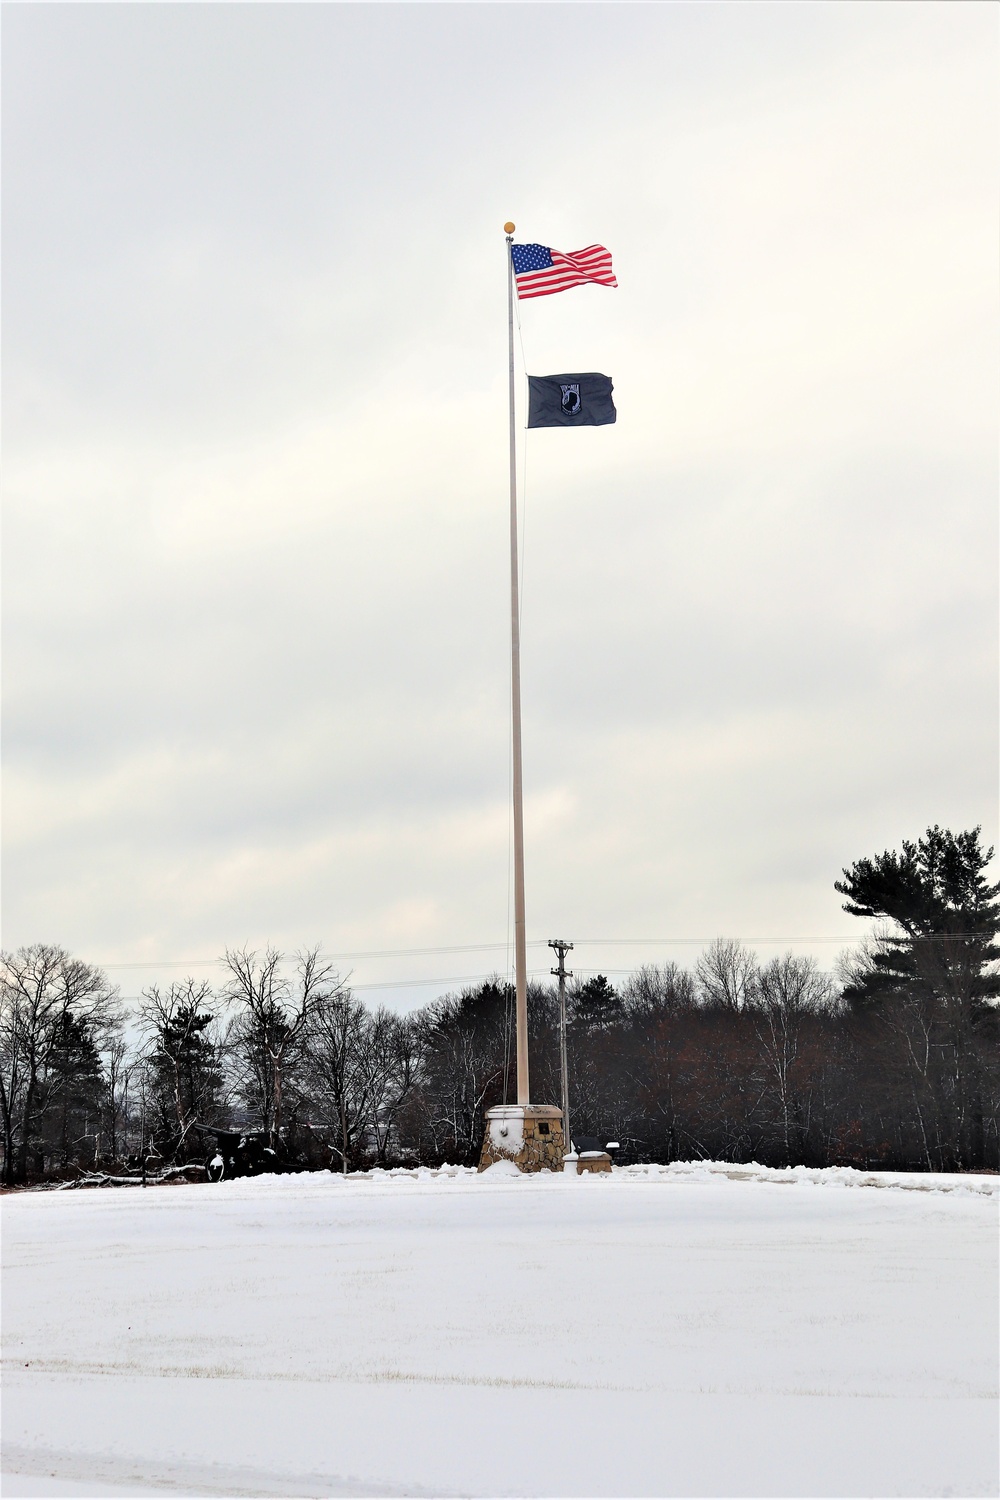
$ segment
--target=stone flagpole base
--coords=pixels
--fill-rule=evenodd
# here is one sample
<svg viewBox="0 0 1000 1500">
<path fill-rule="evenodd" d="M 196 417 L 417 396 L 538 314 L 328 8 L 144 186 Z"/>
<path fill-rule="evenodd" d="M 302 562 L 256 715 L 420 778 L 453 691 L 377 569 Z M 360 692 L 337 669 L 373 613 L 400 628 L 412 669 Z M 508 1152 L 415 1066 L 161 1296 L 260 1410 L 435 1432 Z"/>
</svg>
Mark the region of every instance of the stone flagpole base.
<svg viewBox="0 0 1000 1500">
<path fill-rule="evenodd" d="M 500 1105 L 486 1111 L 486 1130 L 479 1166 L 480 1172 L 500 1161 L 512 1161 L 523 1172 L 546 1170 L 562 1172 L 565 1152 L 561 1108 L 549 1105 Z"/>
</svg>

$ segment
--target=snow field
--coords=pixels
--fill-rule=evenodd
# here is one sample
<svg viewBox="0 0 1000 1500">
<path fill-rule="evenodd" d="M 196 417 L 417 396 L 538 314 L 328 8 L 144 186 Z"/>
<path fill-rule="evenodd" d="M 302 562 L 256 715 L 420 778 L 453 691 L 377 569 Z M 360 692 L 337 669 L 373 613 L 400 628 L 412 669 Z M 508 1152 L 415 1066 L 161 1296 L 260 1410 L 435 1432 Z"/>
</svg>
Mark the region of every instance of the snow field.
<svg viewBox="0 0 1000 1500">
<path fill-rule="evenodd" d="M 769 1496 L 996 1495 L 999 1487 L 997 1178 L 765 1170 L 700 1164 L 616 1170 L 612 1177 L 517 1177 L 461 1171 L 265 1178 L 214 1185 L 10 1195 L 3 1200 L 4 1494 Z"/>
</svg>

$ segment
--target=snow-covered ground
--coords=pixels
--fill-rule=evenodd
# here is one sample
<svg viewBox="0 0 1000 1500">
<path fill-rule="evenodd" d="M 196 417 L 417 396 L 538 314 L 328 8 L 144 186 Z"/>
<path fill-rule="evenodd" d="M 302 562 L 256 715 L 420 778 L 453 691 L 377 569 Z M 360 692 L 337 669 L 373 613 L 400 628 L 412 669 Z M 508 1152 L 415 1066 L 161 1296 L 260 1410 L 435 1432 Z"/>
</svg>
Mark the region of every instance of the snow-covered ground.
<svg viewBox="0 0 1000 1500">
<path fill-rule="evenodd" d="M 465 1172 L 266 1178 L 208 1186 L 17 1194 L 3 1199 L 4 1495 L 159 1495 L 774 1496 L 997 1495 L 1000 1479 L 998 1395 L 998 1179 L 699 1166 L 616 1170 L 612 1177 L 516 1177 Z"/>
</svg>

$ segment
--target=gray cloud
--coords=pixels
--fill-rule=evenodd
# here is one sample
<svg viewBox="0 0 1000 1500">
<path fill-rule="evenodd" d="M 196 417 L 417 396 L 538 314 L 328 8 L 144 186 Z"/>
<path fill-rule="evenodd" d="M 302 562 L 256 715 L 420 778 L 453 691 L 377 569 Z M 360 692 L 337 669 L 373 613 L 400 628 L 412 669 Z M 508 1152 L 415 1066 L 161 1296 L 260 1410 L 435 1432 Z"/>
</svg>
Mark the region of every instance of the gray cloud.
<svg viewBox="0 0 1000 1500">
<path fill-rule="evenodd" d="M 600 238 L 613 249 L 620 285 L 525 304 L 521 332 L 531 370 L 605 368 L 616 378 L 617 428 L 530 434 L 526 453 L 524 647 L 530 935 L 802 937 L 846 930 L 831 883 L 842 863 L 940 821 L 996 829 L 995 77 L 990 13 L 972 6 L 274 6 L 10 7 L 5 15 L 4 96 L 6 942 L 55 938 L 100 961 L 211 957 L 226 943 L 324 941 L 335 950 L 504 942 L 508 919 L 504 221 L 563 249 Z M 431 957 L 355 966 L 359 981 L 451 972 Z"/>
</svg>

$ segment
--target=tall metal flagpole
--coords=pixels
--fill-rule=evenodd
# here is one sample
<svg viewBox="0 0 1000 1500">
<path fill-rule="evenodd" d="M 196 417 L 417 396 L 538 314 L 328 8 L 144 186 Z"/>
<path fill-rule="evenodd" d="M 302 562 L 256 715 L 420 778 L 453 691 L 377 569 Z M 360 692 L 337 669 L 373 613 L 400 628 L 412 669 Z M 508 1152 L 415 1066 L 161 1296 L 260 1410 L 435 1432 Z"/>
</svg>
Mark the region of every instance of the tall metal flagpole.
<svg viewBox="0 0 1000 1500">
<path fill-rule="evenodd" d="M 516 474 L 514 327 L 514 281 L 511 248 L 515 225 L 508 221 L 505 225 L 508 280 L 510 517 L 511 585 L 511 682 L 512 704 L 514 873 L 517 1089 L 517 1104 L 530 1104 L 527 1033 L 527 993 L 523 825 L 519 627 L 518 552 Z"/>
</svg>

